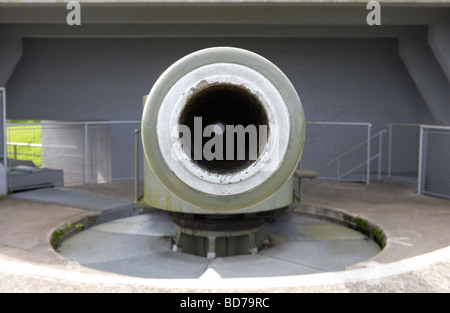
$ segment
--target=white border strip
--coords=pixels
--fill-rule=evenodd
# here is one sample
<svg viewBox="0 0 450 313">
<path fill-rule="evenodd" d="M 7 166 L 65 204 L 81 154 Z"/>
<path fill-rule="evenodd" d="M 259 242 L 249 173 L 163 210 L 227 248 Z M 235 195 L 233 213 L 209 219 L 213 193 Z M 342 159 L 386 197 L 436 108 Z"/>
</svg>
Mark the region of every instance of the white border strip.
<svg viewBox="0 0 450 313">
<path fill-rule="evenodd" d="M 74 270 L 74 266 L 67 266 L 67 270 L 54 269 L 27 263 L 0 260 L 0 271 L 7 274 L 31 276 L 38 278 L 51 278 L 79 284 L 132 285 L 175 289 L 179 288 L 196 291 L 212 289 L 218 290 L 223 289 L 263 289 L 285 287 L 298 287 L 332 285 L 353 283 L 385 278 L 413 271 L 443 261 L 450 260 L 450 246 L 429 253 L 387 264 L 378 264 L 359 269 L 344 271 L 315 274 L 271 277 L 245 278 L 222 279 L 216 275 L 199 279 L 149 279 L 121 276 L 96 274 L 84 273 Z"/>
</svg>

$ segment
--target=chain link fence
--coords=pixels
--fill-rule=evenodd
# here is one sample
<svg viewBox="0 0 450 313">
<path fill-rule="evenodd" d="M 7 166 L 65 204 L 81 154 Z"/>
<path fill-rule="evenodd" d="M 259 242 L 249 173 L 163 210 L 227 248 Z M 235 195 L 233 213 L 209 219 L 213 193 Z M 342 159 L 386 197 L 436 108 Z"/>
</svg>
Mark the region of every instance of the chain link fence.
<svg viewBox="0 0 450 313">
<path fill-rule="evenodd" d="M 7 150 L 6 145 L 6 115 L 5 117 L 6 109 L 6 92 L 4 88 L 0 88 L 0 124 L 1 122 L 0 133 L 1 138 L 0 147 L 0 161 L 5 168 L 6 166 L 6 158 L 7 160 L 6 153 Z"/>
<path fill-rule="evenodd" d="M 0 88 L 0 125 L 1 123 L 0 130 L 0 188 L 0 196 L 7 195 L 7 176 L 6 174 L 7 170 L 6 159 L 7 161 L 6 142 L 6 118 L 5 114 L 6 110 L 6 92 L 4 88 Z"/>
<path fill-rule="evenodd" d="M 419 166 L 418 189 L 418 193 L 441 197 L 450 199 L 450 127 L 444 127 L 421 125 L 420 128 Z"/>
<path fill-rule="evenodd" d="M 401 180 L 417 184 L 417 194 L 424 194 L 446 198 L 450 198 L 450 127 L 418 124 L 392 123 L 389 126 L 389 148 L 388 177 L 395 180 Z"/>
<path fill-rule="evenodd" d="M 7 150 L 8 166 L 27 165 L 37 167 L 42 167 L 41 147 L 42 149 L 41 138 L 41 127 L 35 125 L 19 124 L 7 124 L 6 138 Z"/>
<path fill-rule="evenodd" d="M 116 121 L 112 122 L 48 122 L 29 124 L 8 124 L 7 131 L 9 179 L 10 191 L 40 187 L 41 183 L 37 181 L 34 185 L 31 181 L 25 186 L 13 185 L 12 180 L 26 174 L 42 175 L 46 171 L 47 181 L 50 170 L 55 175 L 61 175 L 60 185 L 92 184 L 103 183 L 121 180 L 131 180 L 135 178 L 135 129 L 140 129 L 140 121 Z M 142 161 L 142 149 L 139 149 L 140 159 Z M 143 178 L 143 172 L 141 168 L 139 178 Z"/>
<path fill-rule="evenodd" d="M 420 124 L 404 123 L 390 123 L 388 126 L 389 131 L 388 168 L 388 178 L 413 183 L 417 183 L 418 173 L 419 151 Z"/>
<path fill-rule="evenodd" d="M 302 156 L 301 165 L 302 168 L 312 170 L 317 173 L 317 178 L 338 181 L 345 181 L 364 182 L 369 183 L 370 179 L 371 147 L 371 124 L 367 123 L 348 123 L 326 122 L 307 122 L 306 127 L 306 135 L 304 151 Z"/>
<path fill-rule="evenodd" d="M 8 147 L 8 166 L 13 169 L 28 167 L 50 171 L 60 171 L 53 175 L 62 175 L 60 184 L 67 185 L 104 183 L 122 180 L 131 180 L 143 177 L 143 170 L 139 163 L 144 161 L 142 146 L 135 130 L 140 130 L 140 121 L 112 121 L 107 122 L 45 122 L 33 124 L 9 124 L 7 129 Z M 301 168 L 317 171 L 319 179 L 328 179 L 336 181 L 370 182 L 371 167 L 378 170 L 378 177 L 380 179 L 383 131 L 371 136 L 371 123 L 308 122 L 306 126 L 306 141 Z M 26 188 L 40 187 L 39 183 L 28 185 Z M 18 186 L 9 188 L 16 191 Z M 8 171 L 13 174 L 18 172 Z"/>
</svg>

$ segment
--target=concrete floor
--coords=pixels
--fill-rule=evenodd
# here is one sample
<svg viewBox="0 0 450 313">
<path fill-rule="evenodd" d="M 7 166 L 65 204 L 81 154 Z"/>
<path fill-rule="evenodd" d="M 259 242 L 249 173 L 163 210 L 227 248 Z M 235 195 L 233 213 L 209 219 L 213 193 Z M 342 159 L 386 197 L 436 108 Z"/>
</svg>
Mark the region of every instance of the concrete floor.
<svg viewBox="0 0 450 313">
<path fill-rule="evenodd" d="M 206 270 L 200 278 L 188 279 L 138 278 L 100 271 L 80 265 L 60 255 L 51 247 L 49 240 L 54 230 L 90 216 L 105 216 L 102 208 L 87 209 L 76 205 L 66 206 L 48 199 L 37 201 L 22 199 L 16 194 L 0 201 L 0 288 L 1 292 L 118 292 L 155 292 L 184 291 L 205 292 L 213 290 L 243 291 L 310 292 L 450 292 L 450 214 L 450 200 L 414 194 L 414 186 L 402 183 L 380 182 L 366 184 L 336 183 L 314 180 L 303 182 L 304 208 L 298 208 L 298 212 L 323 214 L 324 210 L 364 218 L 381 228 L 387 237 L 386 247 L 374 257 L 343 270 L 328 272 L 264 277 L 228 278 L 217 275 L 221 270 Z M 92 186 L 80 186 L 62 189 L 76 194 L 96 196 L 103 208 L 116 204 L 123 209 L 125 204 L 132 204 L 133 193 L 132 182 Z"/>
<path fill-rule="evenodd" d="M 175 237 L 175 228 L 169 215 L 165 212 L 157 211 L 150 213 L 120 219 L 95 226 L 71 237 L 62 243 L 58 250 L 61 255 L 84 266 L 108 272 L 144 278 L 200 278 L 208 270 L 223 278 L 268 277 L 309 274 L 345 270 L 345 268 L 369 259 L 380 252 L 380 247 L 361 233 L 346 227 L 297 213 L 287 214 L 275 222 L 265 226 L 265 236 L 271 239 L 271 247 L 266 247 L 254 255 L 244 255 L 211 259 L 187 254 L 172 250 L 172 243 L 170 239 Z"/>
</svg>

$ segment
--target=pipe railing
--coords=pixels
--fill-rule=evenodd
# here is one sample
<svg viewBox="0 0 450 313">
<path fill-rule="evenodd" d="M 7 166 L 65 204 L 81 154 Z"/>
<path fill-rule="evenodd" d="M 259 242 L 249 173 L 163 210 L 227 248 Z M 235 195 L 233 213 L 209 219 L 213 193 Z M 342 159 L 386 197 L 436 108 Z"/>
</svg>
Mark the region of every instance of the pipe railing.
<svg viewBox="0 0 450 313">
<path fill-rule="evenodd" d="M 371 137 L 371 131 L 372 123 L 347 122 L 306 122 L 307 124 L 316 125 L 325 125 L 356 126 L 360 126 L 367 127 L 367 136 L 365 140 L 357 144 L 351 148 L 328 162 L 314 171 L 318 172 L 335 163 L 337 163 L 337 171 L 336 180 L 341 181 L 343 177 L 344 177 L 350 174 L 365 165 L 366 167 L 366 176 L 365 181 L 368 185 L 370 182 L 370 178 L 371 146 L 370 144 L 371 138 L 374 138 L 380 134 L 378 133 Z M 351 169 L 345 173 L 341 175 L 341 159 L 362 146 L 363 146 L 367 143 L 367 152 L 366 160 Z"/>
</svg>

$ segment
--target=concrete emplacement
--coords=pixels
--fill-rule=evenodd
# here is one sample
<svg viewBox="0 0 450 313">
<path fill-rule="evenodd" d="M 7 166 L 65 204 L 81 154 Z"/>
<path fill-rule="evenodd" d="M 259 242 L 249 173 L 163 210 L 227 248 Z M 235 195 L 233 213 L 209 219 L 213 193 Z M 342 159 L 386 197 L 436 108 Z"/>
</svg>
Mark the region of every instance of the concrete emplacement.
<svg viewBox="0 0 450 313">
<path fill-rule="evenodd" d="M 402 292 L 406 291 L 447 292 L 450 265 L 448 200 L 413 194 L 414 185 L 391 182 L 375 182 L 370 184 L 340 183 L 310 179 L 302 181 L 303 207 L 294 207 L 292 214 L 280 216 L 277 223 L 268 223 L 265 227 L 273 242 L 255 254 L 225 257 L 212 259 L 171 251 L 172 241 L 176 231 L 168 212 L 139 208 L 133 204 L 133 182 L 118 182 L 95 185 L 83 185 L 60 188 L 48 188 L 18 193 L 2 200 L 1 255 L 1 286 L 3 291 L 116 291 L 145 292 L 234 290 L 288 292 Z M 381 252 L 368 255 L 366 250 L 358 247 L 375 244 L 360 233 L 340 225 L 348 225 L 352 228 L 362 227 L 387 243 Z M 49 243 L 50 237 L 57 248 L 60 253 L 55 252 Z M 335 221 L 331 226 L 326 220 Z"/>
<path fill-rule="evenodd" d="M 146 100 L 142 120 L 142 137 L 145 156 L 144 195 L 141 204 L 156 210 L 144 217 L 125 221 L 126 227 L 146 237 L 145 244 L 127 243 L 124 255 L 110 238 L 98 240 L 89 232 L 82 233 L 62 245 L 60 252 L 72 259 L 81 259 L 95 267 L 112 257 L 103 247 L 113 246 L 114 259 L 127 260 L 127 254 L 147 254 L 147 258 L 128 263 L 139 267 L 138 275 L 164 277 L 197 277 L 208 265 L 220 271 L 214 264 L 232 269 L 232 274 L 226 269 L 221 275 L 284 275 L 344 268 L 371 257 L 380 251 L 379 246 L 367 237 L 344 226 L 293 213 L 293 208 L 302 204 L 295 201 L 293 176 L 303 150 L 305 127 L 302 105 L 294 87 L 286 76 L 271 62 L 252 52 L 236 48 L 216 47 L 195 52 L 177 61 L 163 73 L 153 87 Z M 227 159 L 207 159 L 203 154 L 205 142 L 194 134 L 204 134 L 204 128 L 195 123 L 200 117 L 207 125 L 214 125 L 226 139 Z M 229 131 L 229 126 L 267 126 L 262 141 L 258 133 L 254 138 L 234 138 L 235 134 Z M 249 158 L 251 145 L 257 141 L 259 146 L 254 161 Z M 152 225 L 161 224 L 157 231 L 135 225 L 136 221 Z M 185 137 L 178 132 L 182 124 L 195 136 Z M 108 261 L 108 268 L 114 271 L 121 266 Z M 247 269 L 243 274 L 233 270 L 236 265 Z M 87 256 L 85 242 L 89 242 L 92 250 Z M 244 142 L 243 151 L 238 151 L 240 139 Z M 320 257 L 310 259 L 318 248 Z M 107 230 L 112 224 L 96 226 Z M 113 227 L 120 229 L 120 221 L 116 221 Z M 234 139 L 228 146 L 230 136 Z M 83 246 L 83 252 L 76 248 Z M 231 149 L 231 159 L 227 156 Z M 301 193 L 296 196 L 301 201 Z M 145 266 L 149 261 L 152 267 Z"/>
<path fill-rule="evenodd" d="M 116 219 L 105 223 L 93 224 L 90 228 L 82 221 L 83 227 L 73 229 L 65 234 L 55 246 L 56 250 L 65 258 L 88 268 L 127 276 L 152 279 L 199 279 L 211 275 L 223 278 L 258 278 L 283 277 L 340 271 L 370 259 L 380 252 L 385 239 L 382 231 L 368 221 L 347 216 L 331 210 L 322 209 L 319 216 L 310 208 L 297 208 L 279 215 L 272 222 L 259 229 L 254 238 L 262 248 L 257 251 L 249 251 L 245 254 L 230 256 L 217 255 L 213 258 L 199 255 L 204 252 L 203 247 L 199 248 L 198 237 L 188 238 L 197 242 L 189 246 L 203 251 L 190 251 L 183 253 L 174 249 L 177 233 L 171 214 L 166 212 L 147 208 L 137 215 Z M 230 249 L 237 245 L 246 246 L 242 242 L 234 242 L 234 236 L 249 235 L 244 232 L 234 232 L 221 238 L 214 238 L 223 249 L 226 240 Z M 205 238 L 205 246 L 207 252 L 209 234 L 199 231 Z M 182 222 L 189 222 L 183 217 Z"/>
</svg>

